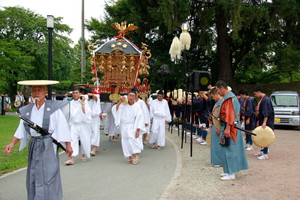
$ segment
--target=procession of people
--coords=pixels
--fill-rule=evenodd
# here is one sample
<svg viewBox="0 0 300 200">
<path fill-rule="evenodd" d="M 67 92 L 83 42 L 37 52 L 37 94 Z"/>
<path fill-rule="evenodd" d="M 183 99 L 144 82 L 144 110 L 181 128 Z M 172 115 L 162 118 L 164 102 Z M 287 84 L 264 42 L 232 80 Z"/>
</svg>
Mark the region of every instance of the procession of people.
<svg viewBox="0 0 300 200">
<path fill-rule="evenodd" d="M 121 138 L 123 154 L 129 164 L 137 165 L 145 145 L 149 144 L 151 148 L 163 149 L 165 145 L 166 131 L 166 124 L 175 129 L 184 128 L 184 134 L 188 135 L 204 146 L 209 143 L 211 150 L 211 167 L 223 167 L 224 173 L 220 174 L 222 181 L 236 180 L 236 172 L 248 169 L 248 163 L 245 151 L 253 151 L 251 137 L 236 128 L 244 124 L 245 131 L 252 131 L 257 126 L 274 128 L 274 112 L 269 99 L 260 87 L 254 88 L 254 96 L 260 99 L 255 111 L 253 99 L 249 97 L 246 90 L 242 89 L 239 93 L 244 100 L 242 105 L 225 81 L 218 81 L 215 87 L 210 87 L 207 92 L 201 91 L 197 94 L 188 95 L 188 102 L 185 106 L 185 98 L 175 99 L 171 97 L 163 99 L 163 91 L 157 91 L 157 99 L 148 98 L 145 102 L 138 97 L 138 90 L 135 86 L 115 104 L 111 104 L 105 109 L 111 116 L 107 115 L 105 131 L 110 141 L 114 138 Z M 77 162 L 76 157 L 80 155 L 80 161 L 87 161 L 99 151 L 100 141 L 100 118 L 103 113 L 99 94 L 93 93 L 88 87 L 72 87 L 72 101 L 46 100 L 47 91 L 45 86 L 49 83 L 37 83 L 28 81 L 32 86 L 32 103 L 21 107 L 18 111 L 21 117 L 19 126 L 11 142 L 5 149 L 6 154 L 9 154 L 17 142 L 21 141 L 20 150 L 25 147 L 30 138 L 27 177 L 27 183 L 28 199 L 35 199 L 42 195 L 49 195 L 49 190 L 55 197 L 49 199 L 62 199 L 62 194 L 57 151 L 58 147 L 63 146 L 69 158 L 64 164 L 73 165 Z M 260 160 L 268 159 L 269 147 L 265 146 L 256 154 Z M 25 125 L 29 121 L 38 125 L 39 129 Z M 53 184 L 46 183 L 49 177 L 54 179 Z M 211 140 L 207 141 L 208 133 Z M 44 169 L 44 165 L 50 166 Z M 35 185 L 41 185 L 38 189 Z M 44 158 L 50 156 L 48 160 Z"/>
</svg>

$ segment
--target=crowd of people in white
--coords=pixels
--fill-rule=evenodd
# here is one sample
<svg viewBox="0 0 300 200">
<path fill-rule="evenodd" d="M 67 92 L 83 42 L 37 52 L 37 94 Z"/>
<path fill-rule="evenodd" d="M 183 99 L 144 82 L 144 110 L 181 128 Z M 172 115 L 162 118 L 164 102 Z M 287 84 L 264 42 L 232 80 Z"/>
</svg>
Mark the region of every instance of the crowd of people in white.
<svg viewBox="0 0 300 200">
<path fill-rule="evenodd" d="M 84 88 L 74 88 L 72 94 L 73 99 L 70 103 L 70 118 L 68 119 L 71 135 L 71 144 L 73 151 L 73 153 L 65 163 L 67 165 L 71 165 L 75 164 L 75 157 L 80 155 L 82 161 L 86 161 L 91 156 L 95 156 L 97 151 L 99 151 L 100 141 L 100 119 L 104 113 L 106 114 L 105 127 L 104 131 L 110 141 L 121 137 L 122 150 L 125 158 L 128 159 L 128 163 L 134 164 L 134 165 L 138 163 L 139 156 L 148 140 L 148 134 L 150 131 L 150 121 L 152 118 L 152 134 L 149 140 L 149 142 L 153 148 L 161 149 L 165 144 L 165 124 L 168 124 L 171 120 L 171 115 L 167 101 L 163 99 L 163 93 L 159 92 L 156 99 L 145 102 L 138 97 L 139 94 L 137 88 L 133 88 L 126 96 L 122 96 L 116 104 L 110 102 L 101 105 L 99 95 L 90 93 Z"/>
</svg>

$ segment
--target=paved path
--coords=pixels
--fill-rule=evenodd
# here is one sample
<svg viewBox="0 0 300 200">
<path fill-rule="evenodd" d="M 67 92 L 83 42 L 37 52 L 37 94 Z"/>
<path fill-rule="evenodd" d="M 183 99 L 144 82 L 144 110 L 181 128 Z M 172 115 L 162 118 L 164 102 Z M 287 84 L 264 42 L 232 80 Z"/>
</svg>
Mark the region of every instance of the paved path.
<svg viewBox="0 0 300 200">
<path fill-rule="evenodd" d="M 127 163 L 122 153 L 120 139 L 113 142 L 108 142 L 106 135 L 101 134 L 101 146 L 100 153 L 90 159 L 86 162 L 82 162 L 77 157 L 75 166 L 65 166 L 63 163 L 68 159 L 64 153 L 60 156 L 61 170 L 61 174 L 63 186 L 64 199 L 80 200 L 84 199 L 129 200 L 154 200 L 159 199 L 166 194 L 166 190 L 172 181 L 174 176 L 178 175 L 178 167 L 181 163 L 180 157 L 176 148 L 170 140 L 166 140 L 166 147 L 162 150 L 151 149 L 149 145 L 146 146 L 140 158 L 140 163 L 136 166 Z M 25 185 L 26 173 L 25 169 L 7 176 L 0 177 L 0 200 L 19 200 L 26 199 L 26 189 Z"/>
<path fill-rule="evenodd" d="M 16 113 L 14 112 L 5 112 L 5 115 L 16 115 Z"/>
</svg>

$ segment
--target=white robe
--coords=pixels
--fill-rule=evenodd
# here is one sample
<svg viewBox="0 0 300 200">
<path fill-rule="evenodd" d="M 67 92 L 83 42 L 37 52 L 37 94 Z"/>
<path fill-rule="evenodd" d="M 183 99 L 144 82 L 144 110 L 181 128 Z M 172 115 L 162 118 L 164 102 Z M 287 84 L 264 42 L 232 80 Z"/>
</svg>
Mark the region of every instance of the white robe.
<svg viewBox="0 0 300 200">
<path fill-rule="evenodd" d="M 115 124 L 115 120 L 112 113 L 112 108 L 114 104 L 112 103 L 105 103 L 104 106 L 105 111 L 107 114 L 105 124 L 105 128 L 104 130 L 107 135 L 108 133 L 108 136 L 117 136 L 115 135 L 120 134 L 120 130 L 119 129 Z"/>
<path fill-rule="evenodd" d="M 82 154 L 85 154 L 88 158 L 90 157 L 91 145 L 91 110 L 88 103 L 86 101 L 85 106 L 85 113 L 83 113 L 82 108 L 82 104 L 81 100 L 76 101 L 72 100 L 70 103 L 70 114 L 69 125 L 71 133 L 71 145 L 73 149 L 73 153 L 72 156 L 74 157 L 78 155 L 79 153 L 79 139 L 80 141 Z"/>
<path fill-rule="evenodd" d="M 137 129 L 144 130 L 144 121 L 141 108 L 135 103 L 132 105 L 127 104 L 125 105 L 121 104 L 118 109 L 117 111 L 116 106 L 116 105 L 112 107 L 112 112 L 115 119 L 115 124 L 120 127 L 122 138 L 121 140 L 123 153 L 126 158 L 132 155 L 133 154 L 141 153 L 142 147 L 143 149 L 143 144 L 139 137 L 135 139 L 135 133 Z"/>
<path fill-rule="evenodd" d="M 171 116 L 168 104 L 166 100 L 158 101 L 160 100 L 156 99 L 152 101 L 151 100 L 150 109 L 150 115 L 153 120 L 152 129 L 152 134 L 149 141 L 150 144 L 156 143 L 159 146 L 165 146 L 165 122 L 168 121 L 170 122 L 171 120 Z"/>
<path fill-rule="evenodd" d="M 91 138 L 91 145 L 99 147 L 100 145 L 100 120 L 99 116 L 100 116 L 102 112 L 100 102 L 99 95 L 96 95 L 98 100 L 97 101 L 93 99 L 89 100 L 89 105 L 91 109 L 91 119 L 92 117 L 91 125 L 91 129 L 92 133 Z"/>
<path fill-rule="evenodd" d="M 70 142 L 71 140 L 71 134 L 65 117 L 60 108 L 50 115 L 49 130 L 48 130 L 51 135 L 51 137 L 55 139 L 58 142 L 63 144 L 63 146 L 65 142 Z M 24 149 L 27 144 L 29 138 L 26 136 L 26 132 L 25 125 L 27 123 L 22 120 L 21 119 L 18 127 L 14 135 L 16 138 L 20 139 L 20 145 L 19 149 L 20 151 Z M 37 109 L 36 106 L 33 106 L 31 115 L 30 120 L 35 123 L 41 127 L 43 127 L 42 126 L 45 104 L 44 104 L 39 108 L 41 109 Z M 30 132 L 31 136 L 41 136 L 41 134 L 37 133 L 34 129 L 30 129 Z M 54 143 L 53 145 L 55 153 L 57 152 L 57 147 Z"/>
</svg>

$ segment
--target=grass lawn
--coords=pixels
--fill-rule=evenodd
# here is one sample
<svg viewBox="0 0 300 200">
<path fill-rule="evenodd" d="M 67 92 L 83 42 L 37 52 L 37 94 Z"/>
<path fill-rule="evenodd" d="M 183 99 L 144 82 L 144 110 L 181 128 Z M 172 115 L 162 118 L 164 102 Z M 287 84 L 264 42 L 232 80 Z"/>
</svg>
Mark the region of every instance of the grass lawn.
<svg viewBox="0 0 300 200">
<path fill-rule="evenodd" d="M 27 165 L 27 157 L 28 151 L 27 146 L 24 150 L 20 151 L 19 150 L 19 144 L 21 143 L 17 143 L 12 151 L 8 157 L 4 152 L 5 147 L 10 143 L 13 137 L 14 133 L 18 126 L 19 122 L 19 117 L 15 116 L 7 115 L 0 115 L 0 176 L 4 174 L 5 173 L 11 172 L 20 168 L 28 166 Z"/>
</svg>

